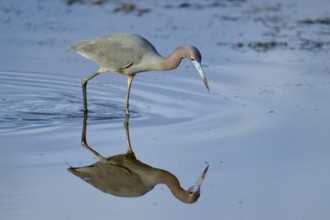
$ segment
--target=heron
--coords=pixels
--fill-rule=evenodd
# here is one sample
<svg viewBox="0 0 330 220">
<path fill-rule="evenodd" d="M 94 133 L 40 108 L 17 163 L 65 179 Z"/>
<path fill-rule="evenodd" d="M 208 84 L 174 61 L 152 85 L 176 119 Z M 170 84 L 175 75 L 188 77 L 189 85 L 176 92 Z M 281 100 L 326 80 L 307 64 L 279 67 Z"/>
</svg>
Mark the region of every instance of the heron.
<svg viewBox="0 0 330 220">
<path fill-rule="evenodd" d="M 80 167 L 71 167 L 67 170 L 100 190 L 106 193 L 121 197 L 138 197 L 144 195 L 154 188 L 157 184 L 165 184 L 179 201 L 189 204 L 196 202 L 200 196 L 200 189 L 208 170 L 209 164 L 207 166 L 193 185 L 187 189 L 182 188 L 178 179 L 175 175 L 166 170 L 153 167 L 138 160 L 135 155 L 131 146 L 128 122 L 128 116 L 126 116 L 124 125 L 126 133 L 127 150 L 125 154 L 114 155 L 110 157 L 104 157 L 96 151 L 88 144 L 86 136 L 87 126 L 87 112 L 84 112 L 84 117 L 81 141 L 82 146 L 94 154 L 99 159 L 96 163 L 86 166 Z"/>
<path fill-rule="evenodd" d="M 126 115 L 129 115 L 129 100 L 131 87 L 134 76 L 138 73 L 147 71 L 170 70 L 176 69 L 184 58 L 189 60 L 198 72 L 204 83 L 208 91 L 210 91 L 208 83 L 203 71 L 201 63 L 202 58 L 201 54 L 197 48 L 193 46 L 179 46 L 168 56 L 164 57 L 160 55 L 152 44 L 146 39 L 136 34 L 122 33 L 117 33 L 115 34 L 108 35 L 89 40 L 84 40 L 75 42 L 69 46 L 69 50 L 73 51 L 84 57 L 93 61 L 99 65 L 99 69 L 82 80 L 82 85 L 84 104 L 84 111 L 88 111 L 87 106 L 87 93 L 86 89 L 88 81 L 100 74 L 106 72 L 115 72 L 128 77 L 125 101 L 124 106 L 126 111 Z"/>
</svg>

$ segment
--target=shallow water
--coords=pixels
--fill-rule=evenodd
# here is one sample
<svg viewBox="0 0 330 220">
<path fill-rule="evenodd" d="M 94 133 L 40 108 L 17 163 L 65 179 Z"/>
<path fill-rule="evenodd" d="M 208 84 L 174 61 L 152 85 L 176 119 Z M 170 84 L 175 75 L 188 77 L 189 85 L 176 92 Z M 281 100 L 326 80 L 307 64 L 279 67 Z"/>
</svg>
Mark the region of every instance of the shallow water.
<svg viewBox="0 0 330 220">
<path fill-rule="evenodd" d="M 324 22 L 329 9 L 327 2 L 319 0 L 319 4 L 297 1 L 290 3 L 278 1 L 270 2 L 220 1 L 212 6 L 211 2 L 183 4 L 175 1 L 164 4 L 135 3 L 138 9 L 149 8 L 150 12 L 139 17 L 134 11 L 112 13 L 119 3 L 109 2 L 98 7 L 86 1 L 68 6 L 61 2 L 44 3 L 37 1 L 27 5 L 13 1 L 2 1 L 0 5 L 2 29 L 0 42 L 3 48 L 0 53 L 0 135 L 2 154 L 0 162 L 0 219 L 89 219 L 94 218 L 183 219 L 329 219 L 330 175 L 329 96 L 330 92 L 329 43 L 329 24 Z M 207 91 L 193 67 L 186 61 L 176 70 L 167 73 L 159 72 L 143 73 L 134 78 L 130 102 L 131 114 L 129 127 L 132 146 L 138 160 L 151 166 L 167 170 L 177 176 L 184 188 L 191 187 L 208 163 L 209 170 L 201 189 L 201 198 L 191 206 L 176 200 L 165 185 L 159 185 L 142 197 L 134 198 L 123 198 L 106 194 L 66 171 L 71 166 L 87 166 L 97 161 L 94 155 L 81 146 L 83 122 L 81 80 L 97 68 L 95 64 L 71 52 L 65 53 L 68 43 L 114 32 L 134 32 L 147 37 L 162 54 L 168 54 L 174 46 L 190 43 L 202 50 L 205 75 L 209 82 L 211 93 Z M 124 99 L 126 87 L 126 76 L 104 73 L 88 83 L 88 105 L 87 138 L 89 145 L 104 156 L 111 156 L 126 152 Z M 174 21 L 183 11 L 187 15 L 179 21 Z"/>
</svg>

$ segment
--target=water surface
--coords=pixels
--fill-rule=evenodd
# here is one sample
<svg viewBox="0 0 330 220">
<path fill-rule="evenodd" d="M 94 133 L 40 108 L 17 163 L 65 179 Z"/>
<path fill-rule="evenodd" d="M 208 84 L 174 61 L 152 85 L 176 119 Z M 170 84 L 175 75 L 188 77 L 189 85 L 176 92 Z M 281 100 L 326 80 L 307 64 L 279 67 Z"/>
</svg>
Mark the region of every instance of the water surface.
<svg viewBox="0 0 330 220">
<path fill-rule="evenodd" d="M 319 0 L 317 4 L 307 2 L 219 1 L 192 2 L 146 3 L 138 2 L 132 11 L 113 11 L 120 3 L 109 2 L 102 5 L 93 5 L 87 1 L 69 6 L 62 2 L 33 2 L 4 1 L 0 2 L 2 30 L 0 40 L 2 47 L 0 54 L 0 135 L 2 155 L 0 162 L 0 219 L 78 219 L 105 218 L 126 219 L 134 217 L 140 219 L 275 219 L 329 219 L 330 177 L 329 95 L 330 91 L 329 45 L 328 2 Z M 143 35 L 153 42 L 161 54 L 169 54 L 176 45 L 193 44 L 202 51 L 204 70 L 210 86 L 209 94 L 194 69 L 186 60 L 178 69 L 167 73 L 159 72 L 143 73 L 135 77 L 132 87 L 130 103 L 131 112 L 130 125 L 131 142 L 138 159 L 149 165 L 167 170 L 176 175 L 184 189 L 190 187 L 208 163 L 209 170 L 201 189 L 201 198 L 192 205 L 184 204 L 174 198 L 166 186 L 159 185 L 142 197 L 128 199 L 105 194 L 66 171 L 71 166 L 86 166 L 97 161 L 96 157 L 80 145 L 83 123 L 81 80 L 96 70 L 95 64 L 71 52 L 64 53 L 71 42 L 115 32 L 133 32 Z M 111 156 L 126 152 L 124 97 L 127 77 L 105 73 L 88 82 L 89 117 L 87 123 L 87 136 L 89 144 L 102 155 Z M 139 16 L 137 10 L 146 8 L 151 10 Z M 183 12 L 186 16 L 176 20 Z"/>
</svg>

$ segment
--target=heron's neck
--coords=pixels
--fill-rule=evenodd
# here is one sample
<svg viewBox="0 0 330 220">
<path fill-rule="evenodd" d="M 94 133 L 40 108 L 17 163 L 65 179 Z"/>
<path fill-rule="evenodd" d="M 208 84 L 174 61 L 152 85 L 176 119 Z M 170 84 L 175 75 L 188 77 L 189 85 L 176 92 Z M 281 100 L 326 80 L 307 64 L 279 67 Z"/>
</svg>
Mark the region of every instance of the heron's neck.
<svg viewBox="0 0 330 220">
<path fill-rule="evenodd" d="M 170 70 L 174 69 L 178 67 L 181 61 L 185 56 L 185 48 L 183 47 L 177 47 L 172 53 L 172 54 L 168 56 L 163 58 L 161 64 L 161 66 L 162 70 Z"/>
<path fill-rule="evenodd" d="M 177 178 L 174 175 L 167 171 L 163 170 L 161 170 L 160 175 L 160 183 L 166 184 L 174 196 L 178 199 L 182 201 L 185 201 L 186 199 L 186 191 L 181 187 L 179 182 Z"/>
</svg>

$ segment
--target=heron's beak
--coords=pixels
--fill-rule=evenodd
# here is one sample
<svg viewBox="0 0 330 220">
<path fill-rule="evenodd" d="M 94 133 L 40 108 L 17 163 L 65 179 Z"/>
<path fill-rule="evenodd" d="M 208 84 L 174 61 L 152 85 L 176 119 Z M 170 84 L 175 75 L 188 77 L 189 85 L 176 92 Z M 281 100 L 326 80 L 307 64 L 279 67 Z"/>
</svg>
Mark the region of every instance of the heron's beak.
<svg viewBox="0 0 330 220">
<path fill-rule="evenodd" d="M 195 60 L 193 60 L 192 63 L 193 65 L 200 75 L 208 91 L 210 91 L 209 88 L 209 86 L 206 78 L 204 74 L 200 63 Z"/>
<path fill-rule="evenodd" d="M 191 192 L 196 193 L 194 192 L 199 192 L 204 179 L 207 173 L 209 165 L 207 165 L 205 169 L 202 174 L 201 174 L 199 178 L 194 185 L 190 188 Z"/>
</svg>

